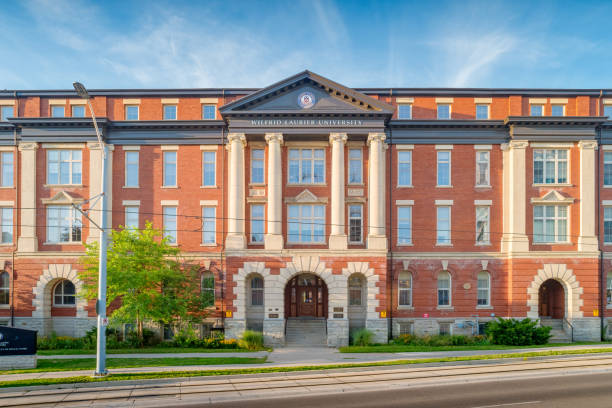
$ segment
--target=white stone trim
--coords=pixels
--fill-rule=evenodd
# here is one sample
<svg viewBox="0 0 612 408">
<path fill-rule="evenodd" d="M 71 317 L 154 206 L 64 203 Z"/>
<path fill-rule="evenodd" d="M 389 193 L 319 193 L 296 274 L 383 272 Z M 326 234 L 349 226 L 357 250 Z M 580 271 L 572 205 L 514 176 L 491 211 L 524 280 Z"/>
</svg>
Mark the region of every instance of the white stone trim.
<svg viewBox="0 0 612 408">
<path fill-rule="evenodd" d="M 49 105 L 65 105 L 66 103 L 66 99 L 51 99 L 48 101 Z"/>
<path fill-rule="evenodd" d="M 122 205 L 125 206 L 140 206 L 140 200 L 123 200 Z"/>
<path fill-rule="evenodd" d="M 612 98 L 606 98 L 608 99 L 603 99 L 603 104 L 606 105 L 612 105 Z"/>
<path fill-rule="evenodd" d="M 565 317 L 569 320 L 583 317 L 583 312 L 579 310 L 583 304 L 583 300 L 581 296 L 584 290 L 580 285 L 571 269 L 567 269 L 567 264 L 544 264 L 543 269 L 539 269 L 527 291 L 528 298 L 527 303 L 528 310 L 527 317 L 534 319 L 539 318 L 539 288 L 546 280 L 551 279 L 557 280 L 564 287 L 565 297 Z"/>
<path fill-rule="evenodd" d="M 12 99 L 0 99 L 0 106 L 11 106 L 16 104 L 16 100 Z"/>
<path fill-rule="evenodd" d="M 576 201 L 572 198 L 566 197 L 562 195 L 562 194 L 555 190 L 551 190 L 550 192 L 541 197 L 532 197 L 529 201 L 533 204 L 570 204 Z"/>
<path fill-rule="evenodd" d="M 546 104 L 547 102 L 547 98 L 529 98 L 529 104 Z"/>
<path fill-rule="evenodd" d="M 78 295 L 82 290 L 82 283 L 78 276 L 78 271 L 72 268 L 72 264 L 49 264 L 47 269 L 44 270 L 35 286 L 33 290 L 34 297 L 32 301 L 32 305 L 34 309 L 32 313 L 32 318 L 47 318 L 51 317 L 52 297 L 51 291 L 55 283 L 62 279 L 66 279 L 70 281 L 75 285 L 76 293 L 76 318 L 88 318 L 85 308 L 87 304 L 87 300 Z"/>
<path fill-rule="evenodd" d="M 206 98 L 200 98 L 200 104 L 218 104 L 218 99 L 220 98 L 208 97 Z"/>
<path fill-rule="evenodd" d="M 435 100 L 436 104 L 451 104 L 454 102 L 454 98 L 452 97 L 436 97 Z"/>
<path fill-rule="evenodd" d="M 177 104 L 179 103 L 179 99 L 177 98 L 163 98 L 162 97 L 161 102 L 162 105 L 167 104 L 171 105 L 173 104 Z"/>
<path fill-rule="evenodd" d="M 161 206 L 178 206 L 179 204 L 179 200 L 161 200 Z"/>
<path fill-rule="evenodd" d="M 161 145 L 161 150 L 164 151 L 177 151 L 179 148 L 179 146 L 177 145 Z"/>
<path fill-rule="evenodd" d="M 289 148 L 311 148 L 320 147 L 324 148 L 329 147 L 329 142 L 327 141 L 285 141 L 283 144 Z"/>
<path fill-rule="evenodd" d="M 414 103 L 414 98 L 412 97 L 397 97 L 396 99 L 396 103 L 401 104 L 409 104 Z"/>
<path fill-rule="evenodd" d="M 218 204 L 218 200 L 200 200 L 200 206 L 217 206 Z"/>
<path fill-rule="evenodd" d="M 574 147 L 574 143 L 569 142 L 567 143 L 553 142 L 547 143 L 549 142 L 531 142 L 530 145 L 533 148 L 570 148 Z"/>
<path fill-rule="evenodd" d="M 601 145 L 602 150 L 607 151 L 611 151 L 612 149 L 612 145 Z"/>
<path fill-rule="evenodd" d="M 451 144 L 436 144 L 435 146 L 435 150 L 453 150 L 453 145 Z"/>
<path fill-rule="evenodd" d="M 140 145 L 123 145 L 122 148 L 123 151 L 139 151 L 140 149 Z"/>
<path fill-rule="evenodd" d="M 83 105 L 87 104 L 87 100 L 85 99 L 70 99 L 69 102 L 70 105 Z"/>
<path fill-rule="evenodd" d="M 123 99 L 123 104 L 126 105 L 138 105 L 141 103 L 141 99 L 137 98 L 134 98 L 130 99 Z"/>
<path fill-rule="evenodd" d="M 400 206 L 405 205 L 414 205 L 414 200 L 396 200 L 396 205 Z"/>
<path fill-rule="evenodd" d="M 14 152 L 16 147 L 17 146 L 0 146 L 0 152 Z"/>
<path fill-rule="evenodd" d="M 474 150 L 492 150 L 492 145 L 490 144 L 485 145 L 481 144 L 479 145 L 474 145 Z"/>
<path fill-rule="evenodd" d="M 438 206 L 446 206 L 453 205 L 453 200 L 435 200 L 435 205 Z"/>
<path fill-rule="evenodd" d="M 203 151 L 217 151 L 218 149 L 218 145 L 200 145 L 200 150 Z"/>
<path fill-rule="evenodd" d="M 483 97 L 479 98 L 474 98 L 474 103 L 477 104 L 491 104 L 492 102 L 492 98 L 490 97 Z"/>
<path fill-rule="evenodd" d="M 82 149 L 86 147 L 86 143 L 42 143 L 41 147 L 44 149 Z"/>
<path fill-rule="evenodd" d="M 602 200 L 602 206 L 612 206 L 612 200 Z"/>
<path fill-rule="evenodd" d="M 399 144 L 395 145 L 396 150 L 413 150 L 414 148 L 414 144 Z"/>
<path fill-rule="evenodd" d="M 491 206 L 492 204 L 492 200 L 474 200 L 474 205 L 478 205 L 487 206 L 485 205 Z"/>
<path fill-rule="evenodd" d="M 568 98 L 551 98 L 550 101 L 551 104 L 568 104 Z"/>
<path fill-rule="evenodd" d="M 340 286 L 344 285 L 345 304 L 348 305 L 348 278 L 355 273 L 359 273 L 365 276 L 367 283 L 367 311 L 366 320 L 375 319 L 380 319 L 379 313 L 375 310 L 380 306 L 380 301 L 378 297 L 381 289 L 376 285 L 379 280 L 379 275 L 374 274 L 374 269 L 369 267 L 369 263 L 365 262 L 347 262 L 347 268 L 342 268 L 342 276 L 345 278 L 340 282 Z M 329 310 L 330 314 L 334 310 L 330 308 Z"/>
</svg>

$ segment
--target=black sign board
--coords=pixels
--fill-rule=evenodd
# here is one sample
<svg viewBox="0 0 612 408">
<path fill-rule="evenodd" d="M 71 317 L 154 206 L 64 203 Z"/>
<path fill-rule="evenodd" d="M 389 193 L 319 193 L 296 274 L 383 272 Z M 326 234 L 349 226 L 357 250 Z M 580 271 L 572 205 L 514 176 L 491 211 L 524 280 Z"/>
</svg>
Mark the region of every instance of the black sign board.
<svg viewBox="0 0 612 408">
<path fill-rule="evenodd" d="M 19 329 L 5 326 L 0 326 L 0 356 L 15 355 L 31 355 L 36 354 L 37 348 L 37 332 L 32 330 Z"/>
</svg>

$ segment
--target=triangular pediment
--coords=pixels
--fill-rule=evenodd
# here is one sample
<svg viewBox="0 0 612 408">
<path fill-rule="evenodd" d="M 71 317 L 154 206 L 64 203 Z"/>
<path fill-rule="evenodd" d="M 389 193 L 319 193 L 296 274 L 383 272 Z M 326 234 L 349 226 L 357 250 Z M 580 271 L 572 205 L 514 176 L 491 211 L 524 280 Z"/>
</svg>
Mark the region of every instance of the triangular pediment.
<svg viewBox="0 0 612 408">
<path fill-rule="evenodd" d="M 220 108 L 220 112 L 223 116 L 242 113 L 275 114 L 383 114 L 392 115 L 394 108 L 390 105 L 308 71 L 305 71 L 253 93 Z"/>
<path fill-rule="evenodd" d="M 545 194 L 541 197 L 535 198 L 535 197 L 531 199 L 531 202 L 535 204 L 569 204 L 574 202 L 574 199 L 565 196 L 556 190 L 552 190 Z"/>
<path fill-rule="evenodd" d="M 74 197 L 67 192 L 63 190 L 54 195 L 52 198 L 46 199 L 42 199 L 43 204 L 48 205 L 65 205 L 78 204 L 83 202 L 84 200 L 78 197 Z"/>
<path fill-rule="evenodd" d="M 289 197 L 285 199 L 285 202 L 292 203 L 325 203 L 329 200 L 325 197 L 318 197 L 306 188 L 295 197 Z"/>
</svg>

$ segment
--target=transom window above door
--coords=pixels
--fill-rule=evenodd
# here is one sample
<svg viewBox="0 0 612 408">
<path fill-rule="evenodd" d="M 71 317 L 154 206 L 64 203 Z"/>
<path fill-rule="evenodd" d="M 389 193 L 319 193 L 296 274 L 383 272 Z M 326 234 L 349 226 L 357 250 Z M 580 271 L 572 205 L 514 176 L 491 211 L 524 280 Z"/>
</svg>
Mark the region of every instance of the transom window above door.
<svg viewBox="0 0 612 408">
<path fill-rule="evenodd" d="M 289 184 L 325 184 L 325 153 L 324 149 L 289 149 Z"/>
</svg>

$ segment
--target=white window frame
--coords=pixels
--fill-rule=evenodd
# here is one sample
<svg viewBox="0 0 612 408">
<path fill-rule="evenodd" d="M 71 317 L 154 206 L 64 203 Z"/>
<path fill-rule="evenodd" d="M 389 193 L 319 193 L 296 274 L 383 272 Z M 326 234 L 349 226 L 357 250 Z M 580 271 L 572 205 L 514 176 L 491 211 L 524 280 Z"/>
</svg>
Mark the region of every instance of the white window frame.
<svg viewBox="0 0 612 408">
<path fill-rule="evenodd" d="M 606 303 L 608 308 L 612 307 L 612 273 L 608 271 L 606 278 Z"/>
<path fill-rule="evenodd" d="M 206 271 L 202 273 L 200 281 L 200 289 L 201 295 L 209 291 L 212 295 L 212 304 L 208 306 L 210 307 L 214 306 L 214 305 L 216 298 L 215 293 L 215 289 L 216 281 L 214 274 L 210 271 Z M 212 280 L 212 287 L 204 286 L 204 282 L 210 280 Z"/>
<path fill-rule="evenodd" d="M 437 106 L 437 120 L 450 120 L 452 117 L 452 104 L 450 103 L 438 103 Z M 443 106 L 448 106 L 448 117 L 446 118 L 441 118 L 440 115 L 440 107 Z"/>
<path fill-rule="evenodd" d="M 206 150 L 202 150 L 202 187 L 216 187 L 216 151 Z M 206 167 L 207 164 L 212 166 L 213 179 L 212 184 L 206 184 L 205 180 L 207 172 Z M 207 161 L 206 157 L 212 155 L 212 162 L 209 158 Z"/>
<path fill-rule="evenodd" d="M 162 185 L 164 187 L 177 187 L 178 183 L 177 178 L 178 180 L 178 151 L 174 150 L 170 150 L 168 151 L 162 151 L 163 164 Z M 175 175 L 174 184 L 166 184 L 166 171 L 167 173 L 166 166 L 169 164 L 174 164 L 175 170 Z M 174 161 L 170 163 L 167 159 L 167 155 L 171 155 L 174 154 Z"/>
<path fill-rule="evenodd" d="M 169 245 L 177 245 L 178 239 L 178 206 L 172 205 L 162 206 L 162 214 L 163 236 L 164 238 L 168 238 L 167 241 Z M 172 221 L 169 217 L 174 217 L 174 229 L 167 229 L 168 224 Z M 174 214 L 169 214 L 167 210 L 174 209 Z"/>
<path fill-rule="evenodd" d="M 412 154 L 412 150 L 397 150 L 397 166 L 398 176 L 397 180 L 398 184 L 398 187 L 413 187 L 412 180 L 412 159 L 413 155 Z M 401 175 L 406 173 L 409 180 L 408 184 L 401 184 Z M 408 166 L 408 172 L 402 171 L 402 165 Z M 406 161 L 406 157 L 408 158 Z"/>
<path fill-rule="evenodd" d="M 475 119 L 478 120 L 489 120 L 490 118 L 490 104 L 481 103 L 477 103 L 475 109 Z M 483 106 L 486 107 L 487 112 L 486 114 L 486 118 L 479 118 L 478 115 L 478 108 Z"/>
<path fill-rule="evenodd" d="M 14 105 L 4 105 L 0 106 L 0 121 L 7 121 L 8 119 L 8 117 L 14 117 L 15 115 L 15 110 Z M 8 116 L 6 115 L 6 111 L 10 110 L 9 109 L 13 112 Z"/>
<path fill-rule="evenodd" d="M 532 209 L 533 211 L 533 244 L 566 244 L 570 243 L 569 237 L 570 235 L 570 209 L 568 205 L 560 204 L 558 205 L 534 205 Z M 544 240 L 546 228 L 546 221 L 553 220 L 554 224 L 554 239 L 551 241 Z M 541 219 L 543 228 L 542 240 L 536 240 L 537 235 L 535 234 L 536 229 L 535 227 L 536 219 Z M 558 240 L 559 221 L 565 221 L 566 225 L 565 240 Z M 550 217 L 546 216 L 546 207 L 552 207 L 556 210 L 554 216 Z M 542 217 L 536 217 L 536 207 L 543 207 L 542 211 L 543 215 Z M 559 216 L 559 209 L 565 207 L 566 218 Z"/>
<path fill-rule="evenodd" d="M 5 306 L 11 304 L 10 297 L 11 281 L 9 273 L 5 271 L 0 270 L 0 305 Z M 6 302 L 2 301 L 6 298 Z M 1 322 L 0 325 L 4 325 Z"/>
<path fill-rule="evenodd" d="M 490 151 L 486 150 L 475 150 L 476 160 L 476 168 L 475 175 L 476 173 L 475 187 L 491 187 L 490 178 Z M 480 178 L 481 173 L 479 163 L 486 163 L 486 174 L 485 172 L 486 180 L 486 184 L 479 184 Z M 481 157 L 482 154 L 486 154 L 486 160 L 482 160 Z"/>
<path fill-rule="evenodd" d="M 533 185 L 566 185 L 570 183 L 570 150 L 561 148 L 559 149 L 533 149 Z M 552 161 L 554 164 L 554 181 L 551 183 L 547 182 L 547 163 Z M 542 181 L 536 181 L 535 166 L 536 162 L 542 162 Z M 559 181 L 560 177 L 559 166 L 560 163 L 565 163 L 565 181 Z M 547 159 L 547 153 L 551 151 L 554 152 L 554 159 Z M 566 153 L 566 158 L 564 159 L 559 158 L 559 154 L 562 150 Z M 536 154 L 541 153 L 543 159 L 536 159 Z"/>
<path fill-rule="evenodd" d="M 177 104 L 163 104 L 162 106 L 162 110 L 163 120 L 177 120 L 178 118 L 178 108 Z M 166 108 L 169 108 L 172 107 L 174 108 L 174 118 L 168 118 L 166 115 Z"/>
<path fill-rule="evenodd" d="M 436 205 L 436 246 L 451 246 L 452 244 L 451 232 L 452 220 L 452 205 Z M 442 230 L 441 229 L 440 221 L 441 223 L 440 214 L 440 210 L 447 209 L 448 211 L 448 229 Z M 448 231 L 448 239 L 440 240 L 441 236 L 440 235 L 440 231 Z"/>
<path fill-rule="evenodd" d="M 79 117 L 83 118 L 86 117 L 86 105 L 78 104 L 74 105 L 71 105 L 71 117 Z M 75 108 L 82 108 L 83 110 L 83 115 L 76 116 L 75 113 Z"/>
<path fill-rule="evenodd" d="M 530 116 L 537 117 L 541 117 L 545 116 L 545 105 L 540 103 L 532 103 L 534 104 L 530 104 L 530 112 L 529 110 Z M 539 115 L 534 115 L 533 112 L 533 108 L 539 106 L 541 109 L 541 114 Z"/>
<path fill-rule="evenodd" d="M 413 116 L 412 111 L 413 107 L 411 103 L 401 103 L 397 105 L 397 116 L 398 120 L 411 120 Z M 409 113 L 408 117 L 402 117 L 401 112 L 401 107 L 408 107 L 409 111 Z"/>
<path fill-rule="evenodd" d="M 216 117 L 217 109 L 215 104 L 202 104 L 202 120 L 216 120 Z M 205 117 L 205 113 L 206 107 L 212 107 L 213 109 L 213 113 L 212 118 L 207 118 Z"/>
<path fill-rule="evenodd" d="M 603 235 L 604 245 L 612 245 L 612 233 L 610 235 L 610 239 L 608 241 L 606 238 L 606 224 L 607 222 L 612 224 L 612 210 L 612 206 L 604 206 L 603 209 L 604 214 L 603 217 Z M 610 228 L 611 232 L 612 232 L 612 225 L 611 226 Z"/>
<path fill-rule="evenodd" d="M 604 187 L 612 187 L 612 151 L 604 151 L 604 155 L 603 153 L 604 159 L 604 172 L 603 177 Z M 606 166 L 609 166 L 610 170 L 610 183 L 606 183 Z"/>
<path fill-rule="evenodd" d="M 250 227 L 249 242 L 254 245 L 263 245 L 265 242 L 265 206 L 262 202 L 261 204 L 251 204 L 250 209 Z M 255 232 L 255 227 L 254 229 L 255 222 L 261 223 L 261 233 L 258 230 L 257 234 L 261 234 L 261 240 L 255 240 L 253 239 Z M 261 216 L 254 216 L 254 208 L 261 208 Z"/>
<path fill-rule="evenodd" d="M 56 244 L 68 244 L 81 243 L 83 238 L 83 229 L 82 216 L 76 209 L 69 205 L 48 205 L 46 209 L 46 222 L 47 226 L 46 230 L 47 238 L 47 243 Z M 50 230 L 54 228 L 60 229 L 63 228 L 68 228 L 70 231 L 69 236 L 69 240 L 65 241 L 58 240 L 58 241 L 51 240 L 52 234 Z M 73 240 L 73 230 L 76 228 L 80 228 L 80 240 Z M 60 213 L 58 218 L 50 218 L 50 210 L 58 210 Z M 61 215 L 61 212 L 68 210 L 68 216 Z M 68 222 L 68 226 L 61 225 L 62 220 Z M 61 231 L 57 235 L 61 238 Z"/>
<path fill-rule="evenodd" d="M 484 270 L 479 272 L 477 276 L 477 307 L 487 307 L 491 306 L 491 276 L 489 272 Z M 480 294 L 481 291 L 486 291 L 486 303 L 482 304 L 480 302 L 481 299 Z M 486 287 L 481 287 L 481 282 L 485 280 L 479 279 L 486 274 Z"/>
<path fill-rule="evenodd" d="M 4 152 L 0 152 L 0 187 L 13 187 L 14 183 L 14 153 L 11 151 L 6 151 Z M 10 168 L 10 179 L 8 184 L 4 183 L 5 176 Z M 7 159 L 10 157 L 10 160 Z"/>
<path fill-rule="evenodd" d="M 293 185 L 325 185 L 326 181 L 326 150 L 323 148 L 290 148 L 288 151 L 288 161 L 287 159 L 288 167 L 288 184 Z M 322 161 L 322 166 L 323 172 L 322 177 L 322 181 L 318 182 L 315 181 L 315 161 Z M 298 161 L 298 181 L 296 182 L 291 181 L 291 161 Z M 311 166 L 311 174 L 310 181 L 303 181 L 302 175 L 305 162 L 309 162 Z M 305 158 L 302 157 L 304 151 L 311 151 L 311 158 Z M 315 158 L 315 151 L 322 151 L 323 155 L 322 158 Z M 298 158 L 291 158 L 291 151 L 298 151 Z"/>
<path fill-rule="evenodd" d="M 350 244 L 363 244 L 363 204 L 348 204 L 348 226 L 349 230 L 348 236 Z M 351 240 L 352 235 L 353 224 L 352 226 L 352 221 L 358 221 L 359 229 L 359 240 L 355 241 L 356 240 Z M 352 216 L 351 208 L 359 208 L 359 216 L 357 217 Z"/>
<path fill-rule="evenodd" d="M 397 226 L 398 230 L 397 237 L 397 245 L 413 245 L 412 237 L 413 223 L 412 225 L 413 214 L 413 210 L 412 205 L 397 205 Z M 402 230 L 406 228 L 402 227 L 403 222 L 409 224 L 408 237 L 407 241 L 402 241 L 400 238 Z M 407 209 L 409 212 L 409 218 L 401 217 L 400 215 L 403 209 Z"/>
<path fill-rule="evenodd" d="M 364 286 L 365 278 L 360 274 L 356 273 L 349 276 L 348 281 L 348 297 L 349 307 L 353 306 L 360 307 L 364 305 Z M 358 286 L 354 284 L 357 279 L 359 283 Z M 357 293 L 360 293 L 358 297 L 353 295 Z M 358 303 L 353 301 L 359 299 Z"/>
<path fill-rule="evenodd" d="M 132 150 L 128 150 L 124 152 L 125 174 L 124 187 L 135 188 L 139 188 L 139 151 Z M 130 165 L 135 165 L 136 177 L 136 184 L 134 185 L 129 184 L 129 171 Z M 130 160 L 129 157 L 135 155 L 137 160 Z"/>
<path fill-rule="evenodd" d="M 216 231 L 216 206 L 202 206 L 202 245 L 206 246 L 209 245 L 216 245 Z M 207 210 L 212 210 L 212 215 L 206 215 Z"/>
<path fill-rule="evenodd" d="M 72 308 L 76 307 L 77 297 L 77 289 L 73 282 L 67 279 L 62 279 L 54 285 L 52 292 L 53 302 L 53 306 L 56 307 Z M 65 290 L 64 285 L 65 282 L 69 282 L 75 289 L 74 294 L 65 294 Z M 66 297 L 74 297 L 74 303 L 66 303 L 65 300 Z M 60 296 L 62 301 L 59 303 L 56 302 L 56 296 Z M 61 294 L 57 295 L 56 292 L 58 288 L 61 288 Z"/>
<path fill-rule="evenodd" d="M 47 164 L 46 168 L 47 172 L 46 180 L 48 185 L 82 185 L 83 181 L 83 154 L 82 150 L 76 149 L 48 149 L 46 153 Z M 52 183 L 50 179 L 50 166 L 51 162 L 50 155 L 53 152 L 57 152 L 58 156 L 58 160 L 53 163 L 57 163 L 58 175 L 57 183 Z M 69 178 L 68 183 L 61 183 L 61 167 L 62 163 L 68 163 L 69 169 Z M 80 180 L 77 184 L 73 179 L 76 173 L 73 171 L 75 162 L 80 164 Z M 70 158 L 66 160 L 61 160 L 62 152 L 70 152 Z M 81 159 L 73 159 L 75 152 L 79 153 Z"/>
<path fill-rule="evenodd" d="M 561 117 L 566 116 L 566 106 L 565 104 L 561 104 L 553 103 L 555 104 L 551 104 L 551 109 L 550 116 Z M 553 110 L 555 106 L 559 106 L 562 108 L 562 112 L 561 115 L 553 115 Z"/>
<path fill-rule="evenodd" d="M 490 214 L 490 205 L 476 205 L 475 210 L 475 214 L 476 220 L 475 224 L 476 228 L 476 235 L 475 239 L 476 245 L 483 246 L 491 244 L 490 237 L 490 221 L 491 223 Z M 478 238 L 481 233 L 478 226 L 479 221 L 481 221 L 483 217 L 479 217 L 479 210 L 486 212 L 486 225 L 485 229 L 482 235 L 484 240 L 479 241 Z"/>
<path fill-rule="evenodd" d="M 124 106 L 124 120 L 139 120 L 139 105 L 133 104 L 128 104 Z M 136 118 L 134 119 L 128 119 L 128 110 L 131 108 L 135 108 L 136 110 Z"/>
<path fill-rule="evenodd" d="M 360 148 L 349 148 L 348 153 L 348 158 L 347 181 L 347 185 L 363 185 L 363 150 Z M 358 181 L 352 181 L 352 168 L 351 164 L 356 162 L 358 163 Z M 359 158 L 351 157 L 351 152 L 359 152 Z"/>
<path fill-rule="evenodd" d="M 265 175 L 266 171 L 265 166 L 265 149 L 262 147 L 256 147 L 251 149 L 250 177 L 251 184 L 256 185 L 265 185 Z M 261 170 L 262 168 L 261 177 L 261 181 L 254 180 L 254 162 L 261 162 Z M 255 158 L 255 152 L 262 152 L 262 158 Z"/>
<path fill-rule="evenodd" d="M 452 307 L 452 277 L 450 273 L 446 270 L 439 272 L 437 276 L 437 286 L 436 284 L 437 292 L 437 308 L 448 308 Z M 440 304 L 440 291 L 444 290 L 448 290 L 448 304 Z M 446 274 L 448 277 L 448 288 L 441 288 L 440 286 L 441 278 L 442 274 Z"/>
<path fill-rule="evenodd" d="M 124 228 L 132 230 L 132 231 L 140 229 L 139 220 L 140 222 L 139 211 L 140 207 L 137 205 L 125 205 L 124 208 Z M 130 217 L 132 217 L 135 219 L 130 220 Z M 136 221 L 134 222 L 131 221 Z"/>
<path fill-rule="evenodd" d="M 64 118 L 65 116 L 65 106 L 63 105 L 50 105 L 50 115 L 51 117 L 60 118 Z M 54 113 L 56 109 L 60 109 L 62 110 L 62 114 L 60 115 L 55 115 Z"/>
<path fill-rule="evenodd" d="M 0 232 L 0 244 L 12 244 L 14 240 L 14 212 L 13 207 L 0 207 L 0 221 L 1 225 Z M 10 239 L 5 239 L 5 233 L 10 235 Z"/>
<path fill-rule="evenodd" d="M 249 290 L 250 288 L 249 295 L 250 295 L 248 300 L 249 306 L 262 307 L 265 305 L 265 280 L 261 275 L 257 274 L 250 277 L 249 282 Z M 261 292 L 261 304 L 253 302 L 254 294 L 256 292 Z M 253 287 L 253 281 L 257 279 L 261 280 L 261 287 Z"/>
<path fill-rule="evenodd" d="M 288 243 L 297 244 L 325 244 L 326 242 L 325 220 L 326 214 L 326 210 L 325 205 L 319 204 L 289 204 L 287 210 L 287 239 Z M 309 241 L 301 241 L 302 233 L 302 229 L 303 225 L 309 225 L 311 230 Z M 323 228 L 323 234 L 320 240 L 315 240 L 315 224 L 321 224 Z M 298 224 L 298 235 L 297 239 L 290 233 L 291 229 L 291 224 Z M 314 216 L 315 207 L 322 207 L 323 211 L 323 218 Z M 291 207 L 298 207 L 298 216 L 297 218 L 289 216 Z M 311 216 L 306 218 L 302 214 L 305 207 L 311 207 Z"/>
<path fill-rule="evenodd" d="M 436 187 L 452 187 L 452 169 L 451 165 L 452 161 L 452 150 L 437 150 L 436 153 L 437 162 L 436 169 Z M 440 156 L 441 153 L 448 153 L 448 184 L 440 184 L 440 165 L 445 163 L 441 161 Z"/>
<path fill-rule="evenodd" d="M 408 308 L 413 306 L 413 274 L 409 271 L 400 271 L 398 278 L 398 308 Z M 402 292 L 408 293 L 407 298 L 408 296 L 408 303 L 402 303 Z M 407 287 L 403 287 L 402 282 L 407 280 L 409 283 Z"/>
</svg>

